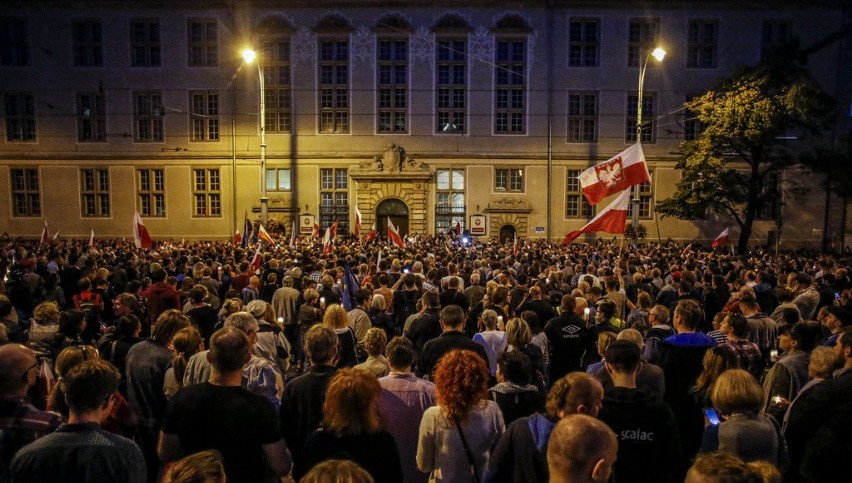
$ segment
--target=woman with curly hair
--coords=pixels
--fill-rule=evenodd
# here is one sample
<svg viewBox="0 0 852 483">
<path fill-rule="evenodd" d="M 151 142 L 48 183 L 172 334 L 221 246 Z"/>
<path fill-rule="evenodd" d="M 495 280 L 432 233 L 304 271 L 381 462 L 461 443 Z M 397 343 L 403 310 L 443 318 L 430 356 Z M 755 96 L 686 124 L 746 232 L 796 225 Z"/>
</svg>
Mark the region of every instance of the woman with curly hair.
<svg viewBox="0 0 852 483">
<path fill-rule="evenodd" d="M 370 474 L 377 483 L 394 483 L 404 480 L 397 445 L 391 434 L 382 429 L 378 408 L 378 397 L 382 390 L 377 378 L 365 370 L 346 368 L 338 371 L 329 384 L 323 406 L 323 419 L 322 426 L 311 434 L 304 445 L 303 458 L 297 459 L 293 473 L 294 478 L 298 479 L 314 466 L 324 461 L 345 455 L 351 460 L 360 465 Z"/>
<path fill-rule="evenodd" d="M 433 480 L 446 482 L 463 482 L 478 481 L 483 473 L 492 450 L 505 428 L 503 417 L 496 402 L 487 399 L 490 373 L 485 361 L 474 352 L 465 350 L 454 350 L 441 357 L 434 372 L 434 379 L 437 405 L 426 410 L 420 423 L 417 457 L 417 465 L 420 471 L 430 473 Z"/>
<path fill-rule="evenodd" d="M 342 306 L 338 304 L 331 304 L 326 310 L 323 316 L 323 324 L 333 330 L 339 338 L 339 350 L 337 364 L 337 368 L 349 367 L 353 367 L 358 363 L 356 349 L 357 342 L 354 331 L 350 326 L 348 314 Z"/>
</svg>

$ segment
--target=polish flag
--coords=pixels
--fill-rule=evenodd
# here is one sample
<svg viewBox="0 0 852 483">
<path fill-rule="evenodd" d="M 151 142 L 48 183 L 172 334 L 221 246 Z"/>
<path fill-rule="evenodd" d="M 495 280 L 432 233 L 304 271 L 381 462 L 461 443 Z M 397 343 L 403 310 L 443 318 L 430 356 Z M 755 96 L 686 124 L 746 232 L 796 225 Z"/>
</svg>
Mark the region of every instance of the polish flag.
<svg viewBox="0 0 852 483">
<path fill-rule="evenodd" d="M 330 254 L 333 244 L 332 228 L 336 225 L 333 224 L 332 227 L 327 228 L 324 235 L 323 240 L 323 256 L 326 257 Z"/>
<path fill-rule="evenodd" d="M 262 222 L 259 226 L 258 238 L 266 242 L 271 245 L 273 245 L 274 241 L 263 225 Z"/>
<path fill-rule="evenodd" d="M 623 234 L 625 229 L 627 214 L 630 198 L 630 189 L 625 189 L 614 201 L 581 229 L 568 233 L 563 240 L 563 244 L 569 244 L 583 233 L 602 232 L 617 234 Z"/>
<path fill-rule="evenodd" d="M 517 233 L 514 234 L 513 249 L 513 256 L 517 256 L 517 255 L 519 252 L 519 247 L 517 237 Z"/>
<path fill-rule="evenodd" d="M 591 205 L 595 205 L 605 198 L 622 191 L 633 185 L 651 181 L 641 144 L 638 142 L 609 160 L 591 167 L 583 171 L 579 177 L 582 192 Z"/>
<path fill-rule="evenodd" d="M 45 245 L 48 241 L 48 224 L 45 218 L 44 222 L 43 229 L 41 233 L 40 241 L 40 245 Z"/>
<path fill-rule="evenodd" d="M 242 239 L 242 237 L 238 229 L 236 231 L 233 237 L 233 245 L 235 246 L 240 244 Z"/>
<path fill-rule="evenodd" d="M 355 219 L 354 230 L 353 232 L 355 237 L 358 238 L 360 235 L 360 231 L 362 219 L 362 215 L 360 211 L 357 206 L 354 208 L 355 214 Z"/>
<path fill-rule="evenodd" d="M 393 225 L 389 217 L 388 218 L 388 237 L 391 242 L 401 249 L 405 249 L 405 243 L 403 239 L 397 230 Z"/>
<path fill-rule="evenodd" d="M 134 214 L 133 232 L 134 236 L 134 241 L 136 248 L 152 248 L 152 241 L 150 236 L 138 212 Z"/>
<path fill-rule="evenodd" d="M 315 222 L 313 228 L 312 234 L 311 236 L 315 238 L 320 238 L 320 228 L 319 224 Z"/>
<path fill-rule="evenodd" d="M 365 244 L 375 240 L 375 239 L 377 235 L 377 220 L 372 227 L 370 231 L 362 240 Z"/>
<path fill-rule="evenodd" d="M 727 228 L 721 232 L 714 240 L 711 244 L 712 247 L 715 248 L 725 243 L 729 243 L 729 229 Z"/>
<path fill-rule="evenodd" d="M 292 248 L 296 246 L 297 227 L 295 218 L 294 217 L 291 235 L 289 245 Z"/>
<path fill-rule="evenodd" d="M 250 267 L 251 271 L 255 272 L 260 269 L 261 262 L 261 258 L 260 253 L 262 245 L 258 244 L 257 248 L 253 257 L 250 263 Z"/>
<path fill-rule="evenodd" d="M 339 223 L 336 219 L 331 226 L 330 229 L 330 239 L 333 240 L 335 239 L 337 234 L 338 224 Z"/>
<path fill-rule="evenodd" d="M 455 229 L 456 233 L 456 235 L 461 235 L 462 229 L 459 221 L 457 221 Z"/>
</svg>

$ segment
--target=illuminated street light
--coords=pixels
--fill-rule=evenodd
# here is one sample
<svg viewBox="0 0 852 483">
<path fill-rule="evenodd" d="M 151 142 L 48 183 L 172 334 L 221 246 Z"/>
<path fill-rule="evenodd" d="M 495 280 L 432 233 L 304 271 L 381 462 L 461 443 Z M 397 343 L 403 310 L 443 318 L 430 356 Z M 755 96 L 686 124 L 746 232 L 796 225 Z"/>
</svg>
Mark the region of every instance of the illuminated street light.
<svg viewBox="0 0 852 483">
<path fill-rule="evenodd" d="M 260 179 L 261 193 L 260 203 L 261 205 L 261 222 L 266 225 L 268 218 L 268 200 L 266 188 L 266 148 L 265 125 L 265 87 L 263 71 L 259 61 L 256 62 L 258 53 L 252 49 L 243 49 L 242 54 L 244 62 L 248 64 L 252 63 L 256 63 L 258 72 L 260 100 L 259 99 L 260 122 L 260 141 L 261 157 L 260 161 L 261 167 Z"/>
<path fill-rule="evenodd" d="M 653 51 L 649 52 L 640 68 L 638 83 L 638 91 L 637 118 L 636 135 L 637 143 L 641 143 L 643 100 L 644 80 L 649 60 L 653 57 L 656 61 L 661 62 L 666 55 L 666 51 L 660 47 L 656 47 Z M 638 227 L 639 205 L 640 201 L 639 194 L 639 184 L 632 187 L 633 193 L 631 203 L 633 208 L 631 220 L 633 228 L 633 245 L 638 246 Z"/>
</svg>

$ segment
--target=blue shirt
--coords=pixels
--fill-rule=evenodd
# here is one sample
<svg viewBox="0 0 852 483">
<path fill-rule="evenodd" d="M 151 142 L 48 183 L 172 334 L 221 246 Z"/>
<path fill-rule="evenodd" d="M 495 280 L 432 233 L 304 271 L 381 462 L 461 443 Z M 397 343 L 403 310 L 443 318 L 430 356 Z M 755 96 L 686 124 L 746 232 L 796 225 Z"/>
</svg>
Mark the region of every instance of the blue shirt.
<svg viewBox="0 0 852 483">
<path fill-rule="evenodd" d="M 681 333 L 668 337 L 664 341 L 674 345 L 685 346 L 702 346 L 711 347 L 716 345 L 715 341 L 704 333 L 696 332 L 692 332 L 688 333 Z"/>
</svg>

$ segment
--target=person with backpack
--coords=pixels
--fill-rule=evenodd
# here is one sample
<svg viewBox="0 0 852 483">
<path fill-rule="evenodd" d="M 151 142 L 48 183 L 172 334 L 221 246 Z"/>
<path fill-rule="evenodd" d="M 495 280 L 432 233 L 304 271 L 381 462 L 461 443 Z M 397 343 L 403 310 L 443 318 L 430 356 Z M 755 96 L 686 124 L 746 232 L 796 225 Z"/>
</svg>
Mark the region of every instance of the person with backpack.
<svg viewBox="0 0 852 483">
<path fill-rule="evenodd" d="M 648 322 L 651 326 L 644 337 L 645 345 L 643 355 L 643 359 L 653 363 L 657 362 L 659 347 L 662 341 L 671 336 L 675 335 L 674 329 L 669 325 L 670 311 L 664 305 L 656 305 L 649 311 L 648 318 Z"/>
<path fill-rule="evenodd" d="M 417 302 L 421 297 L 422 293 L 417 286 L 417 276 L 413 274 L 409 273 L 403 277 L 402 281 L 404 289 L 395 290 L 393 297 L 393 315 L 396 328 L 396 333 L 401 334 L 404 328 L 406 320 L 412 315 L 417 313 Z"/>
<path fill-rule="evenodd" d="M 96 340 L 99 336 L 100 332 L 100 315 L 104 308 L 104 304 L 100 294 L 93 291 L 91 281 L 88 277 L 84 277 L 79 280 L 78 288 L 79 292 L 72 297 L 75 309 L 84 313 L 86 323 L 81 336 L 86 343 Z"/>
</svg>

